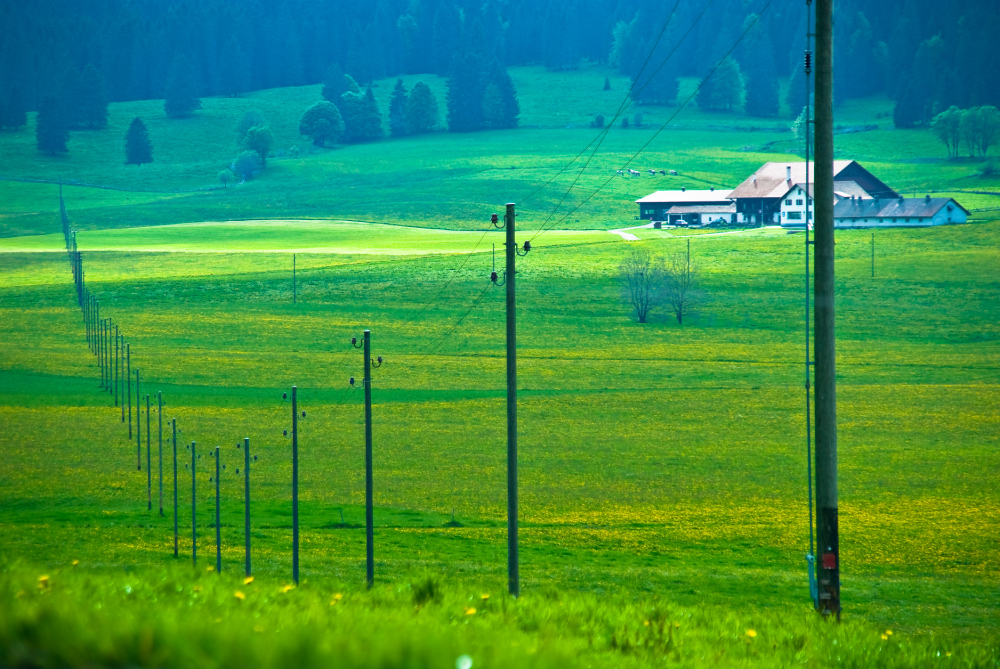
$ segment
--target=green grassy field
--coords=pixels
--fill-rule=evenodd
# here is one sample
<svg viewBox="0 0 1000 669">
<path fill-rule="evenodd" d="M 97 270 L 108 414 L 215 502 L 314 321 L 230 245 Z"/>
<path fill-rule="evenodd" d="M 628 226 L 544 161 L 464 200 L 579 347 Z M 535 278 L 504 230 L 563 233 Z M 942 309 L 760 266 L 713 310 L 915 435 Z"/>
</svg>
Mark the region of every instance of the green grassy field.
<svg viewBox="0 0 1000 669">
<path fill-rule="evenodd" d="M 480 666 L 808 666 L 996 666 L 1000 660 L 1000 578 L 996 564 L 1000 418 L 999 219 L 987 212 L 965 227 L 877 231 L 876 278 L 870 276 L 870 233 L 837 232 L 840 503 L 845 621 L 825 626 L 809 613 L 803 369 L 802 236 L 769 229 L 710 235 L 641 229 L 638 242 L 666 255 L 691 250 L 709 299 L 682 328 L 662 312 L 645 325 L 635 323 L 620 299 L 615 270 L 629 244 L 606 230 L 634 224 L 631 200 L 659 187 L 735 184 L 764 160 L 790 158 L 787 120 L 759 121 L 685 110 L 641 160 L 651 166 L 678 167 L 683 176 L 616 180 L 570 219 L 546 218 L 576 173 L 570 171 L 524 202 L 595 134 L 578 126 L 619 99 L 579 94 L 585 81 L 604 82 L 599 67 L 560 75 L 515 69 L 528 129 L 395 140 L 276 159 L 263 178 L 236 188 L 171 193 L 204 186 L 236 151 L 232 128 L 243 108 L 260 107 L 271 119 L 281 146 L 292 144 L 298 110 L 318 97 L 317 87 L 259 92 L 238 100 L 209 100 L 196 118 L 178 122 L 157 118 L 157 101 L 112 105 L 110 130 L 74 134 L 69 157 L 52 159 L 34 153 L 31 130 L 0 134 L 6 176 L 38 179 L 71 178 L 145 192 L 65 186 L 66 204 L 83 253 L 88 287 L 124 331 L 147 393 L 164 393 L 163 419 L 179 425 L 181 558 L 173 559 L 171 452 L 165 441 L 164 516 L 159 516 L 156 404 L 152 411 L 153 511 L 146 510 L 146 479 L 113 398 L 99 389 L 95 359 L 87 350 L 59 228 L 57 186 L 0 180 L 0 536 L 0 664 L 199 666 L 450 666 L 465 652 Z M 502 233 L 486 231 L 489 214 L 510 199 L 519 201 L 518 240 L 531 239 L 534 250 L 518 262 L 522 598 L 507 598 L 503 293 L 487 281 Z M 897 188 L 999 190 L 969 163 L 942 161 L 929 133 L 884 130 L 838 135 L 838 146 Z M 374 377 L 376 588 L 364 591 L 364 440 L 361 392 L 348 386 L 363 362 L 349 341 L 366 327 L 373 330 L 373 353 L 387 360 Z M 302 586 L 286 591 L 291 575 L 289 404 L 280 397 L 294 383 L 307 416 L 301 423 Z M 568 200 L 572 207 L 650 136 L 647 130 L 614 130 Z M 106 158 L 135 113 L 146 115 L 160 163 L 132 169 Z M 242 452 L 234 447 L 245 436 L 252 440 L 254 582 L 242 582 Z M 206 573 L 215 551 L 210 449 L 221 447 L 223 574 Z M 190 566 L 190 441 L 197 442 L 198 569 Z M 845 108 L 838 123 L 886 122 L 878 100 Z M 967 208 L 990 208 L 993 195 L 960 195 Z M 292 253 L 296 253 L 298 304 L 291 304 Z M 649 111 L 662 123 L 674 110 Z"/>
</svg>

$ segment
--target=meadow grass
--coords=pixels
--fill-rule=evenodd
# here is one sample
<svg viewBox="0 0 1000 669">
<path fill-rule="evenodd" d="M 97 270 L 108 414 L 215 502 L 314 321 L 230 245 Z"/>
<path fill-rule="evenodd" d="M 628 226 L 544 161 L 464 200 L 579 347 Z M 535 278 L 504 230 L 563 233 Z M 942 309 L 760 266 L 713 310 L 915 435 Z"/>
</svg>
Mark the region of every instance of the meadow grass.
<svg viewBox="0 0 1000 669">
<path fill-rule="evenodd" d="M 202 569 L 214 556 L 209 448 L 222 446 L 224 571 L 239 572 L 242 561 L 242 454 L 234 444 L 249 435 L 253 453 L 255 575 L 277 586 L 290 577 L 289 415 L 280 393 L 297 383 L 301 405 L 303 575 L 323 593 L 354 589 L 361 604 L 422 626 L 409 601 L 411 585 L 430 573 L 456 602 L 478 591 L 503 593 L 506 559 L 502 293 L 488 286 L 489 252 L 466 255 L 483 233 L 287 221 L 260 232 L 269 247 L 299 249 L 299 303 L 292 306 L 290 253 L 255 250 L 256 236 L 228 225 L 186 225 L 80 233 L 89 287 L 125 331 L 147 392 L 165 393 L 164 420 L 179 420 L 181 556 L 190 555 L 190 440 L 198 443 L 199 547 Z M 635 324 L 619 299 L 614 268 L 628 244 L 605 231 L 542 233 L 519 269 L 520 438 L 523 588 L 583 609 L 670 606 L 737 623 L 731 642 L 715 627 L 703 632 L 713 643 L 679 655 L 688 665 L 736 661 L 744 612 L 773 616 L 783 635 L 820 634 L 795 631 L 808 604 L 803 556 L 808 547 L 802 403 L 802 236 L 768 229 L 690 238 L 709 298 L 697 318 L 680 327 L 663 312 L 646 325 Z M 919 638 L 892 662 L 908 667 L 941 650 L 995 658 L 997 573 L 995 563 L 999 415 L 996 221 L 950 228 L 878 231 L 877 277 L 871 280 L 868 231 L 838 232 L 838 350 L 841 508 L 846 617 L 866 633 L 864 665 L 879 652 L 881 627 Z M 136 450 L 108 396 L 97 391 L 94 363 L 84 344 L 65 255 L 33 237 L 5 240 L 1 255 L 4 338 L 0 345 L 0 503 L 4 508 L 2 557 L 14 581 L 79 562 L 85 577 L 120 596 L 122 573 L 152 588 L 162 572 L 188 590 L 193 578 L 172 559 L 171 452 L 166 445 L 166 516 L 158 516 L 156 411 L 153 415 L 153 512 L 145 511 L 146 475 L 136 471 Z M 545 613 L 556 642 L 530 627 L 524 642 L 555 654 L 493 655 L 497 632 L 520 625 L 507 617 L 467 643 L 492 666 L 577 662 L 646 666 L 658 655 L 612 648 L 578 632 L 608 623 L 568 622 Z M 377 580 L 395 603 L 361 595 L 364 547 L 362 398 L 346 382 L 362 365 L 348 341 L 365 327 L 373 329 L 374 353 L 387 359 L 374 378 Z M 243 645 L 235 580 L 216 583 L 226 626 L 222 647 Z M 461 649 L 420 632 L 387 645 L 391 652 L 458 654 Z M 126 628 L 115 649 L 151 633 L 166 658 L 176 651 L 168 617 L 150 628 Z M 668 231 L 640 230 L 641 242 L 664 254 L 685 252 L 687 240 Z M 824 646 L 793 657 L 833 664 L 832 647 Z M 747 664 L 788 662 L 779 645 Z M 34 608 L 14 598 L 14 620 L 32 619 Z M 215 625 L 208 611 L 193 616 L 190 625 Z M 116 604 L 143 618 L 127 598 Z M 66 593 L 54 612 L 80 596 Z M 81 654 L 99 648 L 80 640 Z"/>
<path fill-rule="evenodd" d="M 83 255 L 88 287 L 124 331 L 147 393 L 164 392 L 163 419 L 179 421 L 181 559 L 172 558 L 172 446 L 164 441 L 166 514 L 159 516 L 156 410 L 153 401 L 153 511 L 146 511 L 146 475 L 86 347 L 59 227 L 57 185 L 0 179 L 0 563 L 0 664 L 138 664 L 164 666 L 451 666 L 465 652 L 481 666 L 808 665 L 812 666 L 998 666 L 997 488 L 1000 387 L 997 214 L 979 212 L 970 226 L 876 231 L 876 277 L 871 278 L 870 231 L 837 232 L 839 478 L 845 622 L 824 626 L 809 614 L 804 555 L 808 548 L 805 465 L 802 236 L 774 229 L 715 232 L 637 229 L 638 242 L 666 256 L 691 251 L 708 298 L 681 328 L 664 310 L 638 325 L 621 301 L 616 269 L 629 244 L 606 230 L 636 225 L 633 200 L 659 188 L 734 186 L 764 161 L 796 158 L 789 120 L 643 106 L 649 128 L 611 130 L 585 172 L 563 168 L 598 132 L 585 126 L 598 111 L 610 119 L 628 83 L 612 73 L 612 92 L 601 91 L 606 68 L 588 65 L 572 73 L 513 68 L 523 109 L 521 130 L 417 137 L 312 151 L 296 133 L 300 111 L 319 98 L 319 86 L 256 92 L 239 99 L 208 99 L 193 119 L 167 120 L 158 101 L 113 104 L 108 130 L 73 133 L 68 157 L 50 158 L 35 151 L 33 127 L 0 134 L 3 177 L 75 182 L 62 190 Z M 875 97 L 838 108 L 839 125 L 880 129 L 836 135 L 838 157 L 852 157 L 901 192 L 948 192 L 970 209 L 996 208 L 1000 180 L 976 176 L 977 163 L 947 160 L 929 132 L 890 129 L 891 101 Z M 533 251 L 518 261 L 522 598 L 507 598 L 503 291 L 487 282 L 503 233 L 487 230 L 489 215 L 507 201 L 518 202 L 518 242 L 531 238 Z M 361 376 L 361 356 L 349 343 L 365 327 L 373 330 L 373 352 L 387 361 L 374 375 L 376 588 L 364 593 L 363 411 L 349 378 Z M 250 107 L 264 111 L 282 151 L 258 180 L 222 189 L 211 182 L 238 150 L 233 126 Z M 280 397 L 294 383 L 308 416 L 301 424 L 302 587 L 289 591 L 291 542 L 289 407 Z M 242 440 L 252 442 L 254 583 L 242 584 Z M 120 164 L 125 127 L 136 114 L 149 125 L 157 162 L 137 168 Z M 215 551 L 210 448 L 222 447 L 222 575 L 206 573 Z M 679 169 L 680 176 L 617 179 L 571 214 L 669 119 L 634 167 Z M 189 442 L 196 441 L 199 566 L 191 568 Z M 375 90 L 385 112 L 393 81 L 379 81 Z M 296 254 L 298 304 L 291 304 L 292 253 Z M 443 103 L 441 79 L 414 75 L 430 84 Z"/>
</svg>

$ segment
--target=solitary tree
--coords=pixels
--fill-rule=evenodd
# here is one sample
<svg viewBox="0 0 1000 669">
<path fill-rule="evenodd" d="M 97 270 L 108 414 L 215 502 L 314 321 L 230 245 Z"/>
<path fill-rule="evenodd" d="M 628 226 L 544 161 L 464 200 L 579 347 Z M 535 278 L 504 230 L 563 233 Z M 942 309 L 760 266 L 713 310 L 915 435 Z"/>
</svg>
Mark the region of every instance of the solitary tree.
<svg viewBox="0 0 1000 669">
<path fill-rule="evenodd" d="M 407 92 L 403 83 L 402 79 L 397 79 L 390 103 L 389 113 L 390 129 L 391 136 L 401 136 L 406 134 L 406 114 L 408 99 Z"/>
<path fill-rule="evenodd" d="M 232 171 L 227 169 L 224 169 L 218 173 L 217 177 L 219 182 L 223 184 L 224 188 L 227 188 L 227 184 L 233 180 L 234 175 Z"/>
<path fill-rule="evenodd" d="M 315 146 L 324 146 L 327 142 L 336 143 L 344 133 L 344 122 L 338 109 L 332 102 L 322 101 L 314 104 L 306 110 L 300 120 L 299 133 L 310 138 Z"/>
<path fill-rule="evenodd" d="M 678 324 L 683 324 L 683 318 L 690 315 L 703 299 L 703 295 L 698 286 L 698 272 L 696 267 L 691 264 L 689 257 L 684 254 L 677 254 L 669 258 L 663 268 L 663 292 L 665 301 L 676 317 Z"/>
<path fill-rule="evenodd" d="M 67 143 L 69 135 L 67 119 L 61 105 L 55 97 L 47 97 L 42 101 L 37 115 L 36 130 L 36 138 L 38 149 L 51 155 L 67 152 Z"/>
<path fill-rule="evenodd" d="M 152 147 L 146 126 L 140 117 L 135 117 L 131 123 L 126 135 L 126 164 L 135 165 L 139 165 L 152 162 Z"/>
<path fill-rule="evenodd" d="M 266 163 L 267 155 L 273 144 L 273 134 L 268 126 L 264 125 L 257 125 L 250 128 L 245 135 L 243 143 L 246 148 L 257 153 L 261 161 L 262 168 L 266 170 Z"/>
<path fill-rule="evenodd" d="M 930 125 L 932 132 L 946 147 L 949 158 L 957 158 L 960 150 L 962 135 L 961 129 L 962 113 L 955 105 L 933 117 Z"/>
<path fill-rule="evenodd" d="M 167 115 L 174 118 L 185 117 L 195 110 L 201 108 L 201 102 L 198 94 L 199 86 L 197 73 L 188 59 L 179 54 L 174 60 L 171 67 L 167 82 L 164 108 Z"/>
<path fill-rule="evenodd" d="M 619 268 L 619 275 L 623 298 L 632 308 L 639 323 L 645 323 L 651 312 L 661 303 L 663 296 L 663 265 L 662 260 L 653 255 L 646 246 L 635 246 L 629 249 Z"/>
<path fill-rule="evenodd" d="M 412 134 L 420 134 L 429 132 L 438 124 L 439 108 L 436 98 L 428 85 L 423 82 L 417 82 L 411 91 L 407 105 L 405 122 L 407 133 Z"/>
</svg>

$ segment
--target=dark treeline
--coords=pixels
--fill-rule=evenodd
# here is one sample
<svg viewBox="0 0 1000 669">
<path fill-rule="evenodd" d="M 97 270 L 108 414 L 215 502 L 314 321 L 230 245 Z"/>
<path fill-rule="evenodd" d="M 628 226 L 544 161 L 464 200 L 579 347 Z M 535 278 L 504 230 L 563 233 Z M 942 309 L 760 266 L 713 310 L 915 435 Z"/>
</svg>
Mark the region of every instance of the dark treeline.
<svg viewBox="0 0 1000 669">
<path fill-rule="evenodd" d="M 333 63 L 364 87 L 373 79 L 402 74 L 434 73 L 466 79 L 469 72 L 488 74 L 508 65 L 542 64 L 551 69 L 575 68 L 582 59 L 609 62 L 633 77 L 648 55 L 674 2 L 659 0 L 380 0 L 376 3 L 327 0 L 37 0 L 0 3 L 0 125 L 17 125 L 26 110 L 37 110 L 49 96 L 76 110 L 81 78 L 97 82 L 109 101 L 164 98 L 178 55 L 190 62 L 198 95 L 239 95 L 250 90 L 319 83 Z M 838 101 L 884 91 L 900 103 L 896 121 L 903 125 L 924 122 L 945 108 L 1000 103 L 1000 51 L 992 44 L 1000 33 L 1000 15 L 993 0 L 889 0 L 880 3 L 844 0 L 838 4 L 836 30 L 836 92 Z M 776 78 L 793 75 L 791 102 L 793 111 L 803 106 L 800 64 L 804 43 L 804 3 L 773 3 L 736 53 L 749 113 L 766 116 L 775 113 Z M 676 76 L 702 76 L 739 37 L 756 5 L 745 0 L 716 0 L 656 80 L 649 82 L 639 102 L 670 103 L 676 95 Z M 703 10 L 707 1 L 682 0 L 651 62 L 657 65 Z M 103 119 L 92 117 L 74 120 L 81 127 L 100 125 Z"/>
</svg>

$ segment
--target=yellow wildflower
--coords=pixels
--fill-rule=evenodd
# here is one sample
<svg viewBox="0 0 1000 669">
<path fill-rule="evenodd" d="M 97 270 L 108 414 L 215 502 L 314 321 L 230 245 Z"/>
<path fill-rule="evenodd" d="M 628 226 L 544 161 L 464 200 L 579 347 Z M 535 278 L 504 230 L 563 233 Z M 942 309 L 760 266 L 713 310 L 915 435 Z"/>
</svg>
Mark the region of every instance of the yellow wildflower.
<svg viewBox="0 0 1000 669">
<path fill-rule="evenodd" d="M 290 591 L 295 588 L 295 585 L 291 584 L 286 584 L 282 589 L 282 593 L 286 593 Z"/>
<path fill-rule="evenodd" d="M 234 594 L 235 597 L 240 600 L 244 600 L 246 596 L 245 595 L 244 593 L 240 591 L 236 591 Z"/>
<path fill-rule="evenodd" d="M 249 584 L 254 581 L 254 577 L 252 576 L 248 576 L 243 580 L 243 584 L 245 585 Z"/>
<path fill-rule="evenodd" d="M 748 629 L 746 632 L 746 636 L 749 638 L 754 638 L 757 636 L 757 632 L 753 629 Z"/>
<path fill-rule="evenodd" d="M 465 609 L 465 615 L 468 616 L 474 615 L 477 611 L 475 607 L 469 607 Z"/>
</svg>

